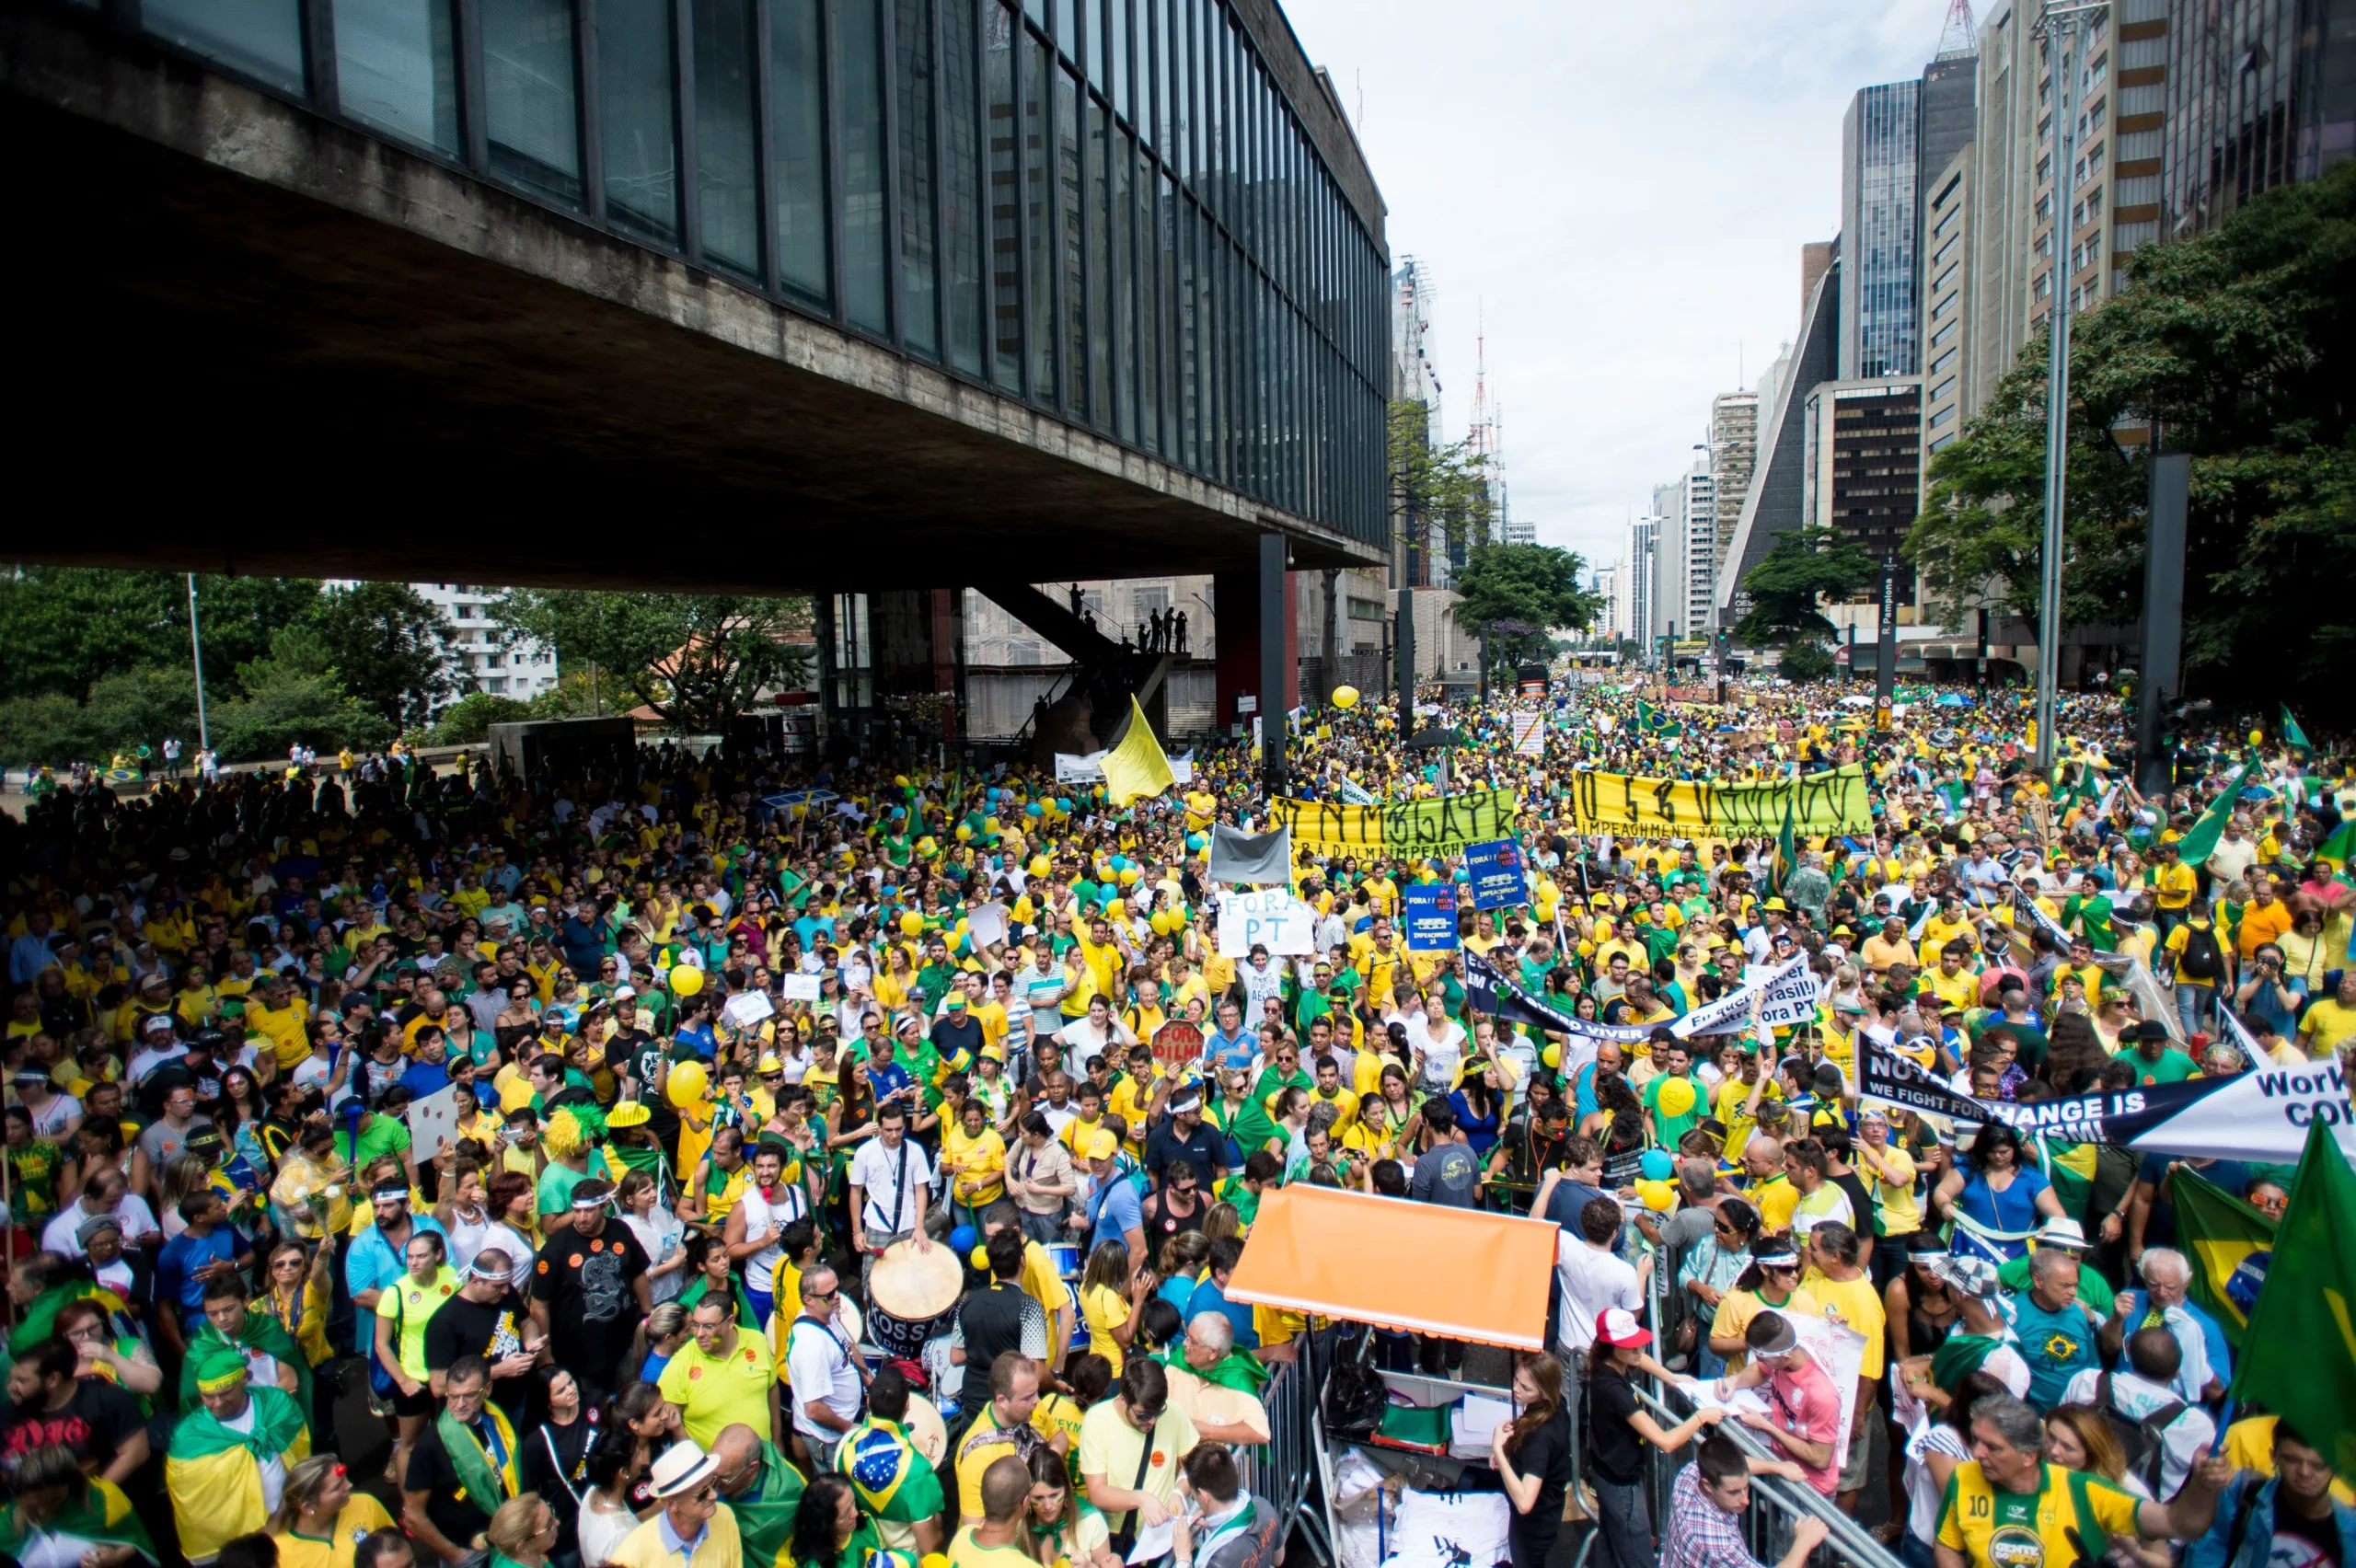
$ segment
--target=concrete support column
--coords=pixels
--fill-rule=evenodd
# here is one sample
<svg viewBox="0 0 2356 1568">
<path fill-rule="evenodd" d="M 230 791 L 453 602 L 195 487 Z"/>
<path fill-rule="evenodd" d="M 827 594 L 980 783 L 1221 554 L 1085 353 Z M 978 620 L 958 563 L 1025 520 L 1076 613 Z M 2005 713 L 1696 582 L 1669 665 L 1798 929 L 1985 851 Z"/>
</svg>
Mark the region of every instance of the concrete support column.
<svg viewBox="0 0 2356 1568">
<path fill-rule="evenodd" d="M 1277 734 L 1285 714 L 1299 702 L 1299 640 L 1295 581 L 1287 568 L 1287 542 L 1283 535 L 1261 535 L 1259 570 L 1215 574 L 1212 594 L 1216 634 L 1217 714 L 1222 726 L 1243 720 L 1247 735 L 1253 714 L 1263 718 L 1263 734 Z M 1281 747 L 1267 747 L 1263 754 L 1281 761 Z M 1250 713 L 1236 702 L 1239 695 L 1253 699 Z"/>
<path fill-rule="evenodd" d="M 1288 732 L 1286 714 L 1298 703 L 1298 625 L 1286 536 L 1269 531 L 1259 536 L 1258 600 L 1261 652 L 1259 687 L 1261 702 L 1264 788 L 1269 799 L 1283 792 L 1286 775 L 1285 755 Z"/>
<path fill-rule="evenodd" d="M 2151 458 L 2142 639 L 2135 696 L 2137 717 L 2137 788 L 2147 795 L 2161 795 L 2172 786 L 2172 764 L 2161 742 L 2164 707 L 2181 699 L 2181 651 L 2184 561 L 2189 505 L 2189 455 L 2174 452 Z"/>
</svg>

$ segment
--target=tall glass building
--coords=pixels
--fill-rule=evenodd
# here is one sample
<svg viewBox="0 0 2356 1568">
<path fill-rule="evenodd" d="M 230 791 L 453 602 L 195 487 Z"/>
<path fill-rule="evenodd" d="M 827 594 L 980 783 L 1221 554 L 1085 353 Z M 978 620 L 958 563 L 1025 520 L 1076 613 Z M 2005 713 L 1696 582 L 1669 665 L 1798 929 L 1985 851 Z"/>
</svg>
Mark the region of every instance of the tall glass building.
<svg viewBox="0 0 2356 1568">
<path fill-rule="evenodd" d="M 1371 544 L 1387 537 L 1384 440 L 1391 335 L 1379 201 L 1360 168 L 1346 184 L 1322 156 L 1292 95 L 1324 90 L 1287 35 L 1274 68 L 1246 22 L 1281 34 L 1282 16 L 1262 0 L 144 0 L 104 13 L 278 96 L 483 179 L 1266 504 Z M 96 14 L 100 0 L 58 0 Z"/>
<path fill-rule="evenodd" d="M 1855 95 L 1844 117 L 1842 137 L 1842 210 L 1838 363 L 1841 380 L 1910 375 L 1919 368 L 1917 253 L 1917 145 L 1920 80 L 1911 79 L 1863 88 Z"/>
</svg>

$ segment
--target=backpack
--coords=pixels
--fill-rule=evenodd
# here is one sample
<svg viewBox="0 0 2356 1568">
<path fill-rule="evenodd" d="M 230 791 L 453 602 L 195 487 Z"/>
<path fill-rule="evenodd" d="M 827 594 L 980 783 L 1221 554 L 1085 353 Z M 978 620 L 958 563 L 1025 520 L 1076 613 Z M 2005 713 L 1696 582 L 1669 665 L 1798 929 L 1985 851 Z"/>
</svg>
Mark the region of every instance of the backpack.
<svg viewBox="0 0 2356 1568">
<path fill-rule="evenodd" d="M 1329 1372 L 1323 1395 L 1324 1424 L 1330 1435 L 1362 1439 L 1379 1429 L 1388 1405 L 1389 1390 L 1383 1379 L 1371 1365 L 1373 1330 L 1362 1328 L 1357 1348 L 1343 1347 Z"/>
<path fill-rule="evenodd" d="M 2179 977 L 2198 981 L 2215 981 L 2223 976 L 2222 956 L 2213 927 L 2199 930 L 2187 924 L 2185 947 L 2178 957 L 2177 969 Z"/>
<path fill-rule="evenodd" d="M 2112 1373 L 2107 1370 L 2098 1375 L 2096 1406 L 2124 1450 L 2127 1472 L 2141 1478 L 2153 1497 L 2162 1497 L 2160 1480 L 2165 1458 L 2163 1433 L 2188 1409 L 2182 1401 L 2171 1401 L 2140 1420 L 2132 1420 L 2118 1411 L 2113 1402 Z"/>
</svg>

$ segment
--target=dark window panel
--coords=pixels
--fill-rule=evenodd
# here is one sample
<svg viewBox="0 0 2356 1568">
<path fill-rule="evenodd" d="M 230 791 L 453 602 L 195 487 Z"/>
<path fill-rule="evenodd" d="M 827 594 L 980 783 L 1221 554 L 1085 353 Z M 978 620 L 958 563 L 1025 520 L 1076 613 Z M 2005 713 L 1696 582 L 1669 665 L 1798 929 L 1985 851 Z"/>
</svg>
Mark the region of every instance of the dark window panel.
<svg viewBox="0 0 2356 1568">
<path fill-rule="evenodd" d="M 1111 243 L 1108 223 L 1111 202 L 1109 184 L 1110 154 L 1106 110 L 1092 98 L 1086 104 L 1084 239 L 1087 282 L 1087 317 L 1089 380 L 1088 419 L 1100 429 L 1112 428 L 1111 318 L 1108 282 Z"/>
<path fill-rule="evenodd" d="M 596 13 L 604 177 L 608 222 L 622 232 L 674 248 L 678 241 L 675 44 L 676 34 L 669 0 L 599 0 Z"/>
<path fill-rule="evenodd" d="M 216 62 L 237 73 L 299 96 L 306 91 L 303 22 L 298 0 L 145 0 L 138 14 L 144 28 L 158 37 Z"/>
<path fill-rule="evenodd" d="M 843 101 L 839 121 L 844 170 L 843 299 L 845 317 L 855 325 L 877 334 L 889 334 L 889 237 L 886 231 L 886 182 L 882 43 L 879 6 L 888 0 L 840 0 L 837 69 Z"/>
<path fill-rule="evenodd" d="M 986 375 L 985 316 L 981 250 L 983 231 L 981 206 L 983 184 L 976 90 L 976 0 L 940 0 L 939 17 L 941 54 L 945 211 L 947 226 L 942 237 L 948 294 L 951 362 L 955 370 L 975 376 Z M 992 14 L 1004 16 L 992 3 Z"/>
<path fill-rule="evenodd" d="M 1042 404 L 1058 399 L 1057 344 L 1061 333 L 1057 310 L 1061 210 L 1057 190 L 1053 104 L 1060 71 L 1047 44 L 1033 40 L 1026 59 L 1024 149 L 1025 280 L 1031 356 L 1029 395 Z"/>
<path fill-rule="evenodd" d="M 694 0 L 696 145 L 699 232 L 705 261 L 718 268 L 756 280 L 761 274 L 759 179 L 755 21 L 753 0 Z"/>
<path fill-rule="evenodd" d="M 990 335 L 993 345 L 996 381 L 1002 388 L 1019 393 L 1022 386 L 1022 197 L 1018 143 L 1023 133 L 1017 114 L 1015 61 L 1022 30 L 1014 17 L 999 5 L 986 2 L 984 70 L 989 155 Z"/>
<path fill-rule="evenodd" d="M 891 0 L 895 6 L 894 41 L 897 70 L 899 212 L 903 334 L 906 346 L 928 358 L 939 358 L 934 155 L 934 66 L 928 0 Z"/>
<path fill-rule="evenodd" d="M 780 281 L 788 292 L 826 308 L 830 302 L 826 218 L 825 71 L 822 27 L 823 0 L 771 0 L 770 29 L 773 136 L 772 167 L 775 239 Z"/>
<path fill-rule="evenodd" d="M 576 51 L 571 0 L 480 0 L 487 140 L 491 169 L 499 178 L 565 204 L 577 206 L 582 201 Z"/>
<path fill-rule="evenodd" d="M 1054 73 L 1058 288 L 1060 292 L 1062 383 L 1060 390 L 1062 405 L 1070 417 L 1087 419 L 1086 386 L 1088 363 L 1085 322 L 1087 297 L 1083 266 L 1082 201 L 1079 109 L 1083 91 L 1076 75 L 1060 68 Z"/>
<path fill-rule="evenodd" d="M 334 0 L 338 92 L 342 113 L 386 135 L 454 158 L 461 156 L 455 25 L 449 0 Z M 225 11 L 248 7 L 222 6 Z"/>
</svg>

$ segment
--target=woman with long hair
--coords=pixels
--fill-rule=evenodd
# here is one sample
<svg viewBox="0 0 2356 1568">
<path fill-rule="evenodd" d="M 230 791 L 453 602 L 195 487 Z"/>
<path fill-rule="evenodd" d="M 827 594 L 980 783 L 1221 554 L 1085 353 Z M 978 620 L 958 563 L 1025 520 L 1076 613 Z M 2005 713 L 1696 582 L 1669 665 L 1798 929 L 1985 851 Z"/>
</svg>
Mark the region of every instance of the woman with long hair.
<svg viewBox="0 0 2356 1568">
<path fill-rule="evenodd" d="M 2126 1453 L 2108 1418 L 2093 1406 L 2062 1403 L 2045 1414 L 2046 1444 L 2043 1458 L 2065 1470 L 2091 1474 L 2141 1499 L 2152 1494 L 2141 1477 L 2129 1473 Z M 2148 1543 L 2114 1536 L 2102 1562 L 2109 1568 L 2168 1568 L 2173 1554 L 2166 1542 Z"/>
<path fill-rule="evenodd" d="M 251 1069 L 235 1065 L 222 1074 L 222 1092 L 214 1105 L 214 1118 L 219 1129 L 229 1138 L 233 1152 L 243 1156 L 256 1171 L 266 1171 L 273 1166 L 276 1158 L 265 1147 L 260 1134 L 268 1118 L 268 1105 Z"/>
<path fill-rule="evenodd" d="M 1080 1308 L 1090 1336 L 1089 1352 L 1106 1357 L 1117 1378 L 1138 1325 L 1138 1312 L 1146 1297 L 1151 1278 L 1150 1270 L 1132 1267 L 1126 1244 L 1110 1239 L 1097 1246 L 1088 1260 L 1080 1282 Z"/>
<path fill-rule="evenodd" d="M 1646 1444 L 1671 1453 L 1723 1417 L 1724 1410 L 1703 1410 L 1666 1430 L 1641 1408 L 1633 1392 L 1632 1375 L 1641 1372 L 1668 1380 L 1669 1370 L 1645 1352 L 1653 1336 L 1623 1309 L 1600 1312 L 1585 1376 L 1589 1462 L 1584 1474 L 1597 1493 L 1600 1568 L 1641 1568 L 1653 1561 L 1653 1536 L 1646 1493 Z M 1521 1356 L 1513 1389 L 1522 1413 L 1493 1437 L 1493 1462 L 1516 1512 L 1507 1535 L 1515 1568 L 1542 1568 L 1552 1550 L 1562 1510 L 1564 1487 L 1544 1466 L 1560 1466 L 1567 1481 L 1569 1425 L 1562 1408 L 1561 1366 L 1550 1353 Z"/>
<path fill-rule="evenodd" d="M 1674 1287 L 1687 1298 L 1684 1304 L 1693 1325 L 1694 1376 L 1707 1379 L 1724 1375 L 1725 1358 L 1705 1343 L 1703 1332 L 1714 1319 L 1722 1302 L 1749 1266 L 1750 1243 L 1758 1235 L 1760 1221 L 1757 1210 L 1742 1199 L 1729 1197 L 1717 1204 L 1713 1214 L 1712 1244 L 1689 1247 L 1678 1267 Z"/>
<path fill-rule="evenodd" d="M 1470 1072 L 1447 1098 L 1456 1116 L 1456 1126 L 1464 1132 L 1476 1157 L 1485 1159 L 1497 1144 L 1507 1098 L 1502 1082 L 1507 1074 L 1493 1060 L 1477 1062 L 1479 1071 Z"/>
<path fill-rule="evenodd" d="M 1519 1355 L 1511 1387 L 1518 1417 L 1495 1428 L 1489 1457 L 1512 1509 L 1508 1528 L 1508 1547 L 1513 1568 L 1544 1568 L 1558 1533 L 1570 1471 L 1570 1417 L 1563 1398 L 1563 1366 L 1550 1355 Z"/>
<path fill-rule="evenodd" d="M 629 1489 L 639 1471 L 640 1439 L 618 1420 L 601 1435 L 587 1458 L 584 1474 L 586 1482 L 575 1520 L 575 1539 L 579 1561 L 588 1568 L 608 1562 L 614 1549 L 640 1522 L 628 1499 Z"/>
<path fill-rule="evenodd" d="M 518 1435 L 520 1481 L 525 1487 L 547 1499 L 559 1525 L 553 1553 L 563 1558 L 576 1550 L 577 1517 L 588 1482 L 589 1457 L 604 1431 L 598 1409 L 583 1398 L 580 1384 L 569 1368 L 544 1364 L 532 1369 L 526 1378 L 528 1403 L 537 1419 L 528 1433 Z"/>
<path fill-rule="evenodd" d="M 680 1408 L 664 1400 L 657 1385 L 639 1380 L 624 1389 L 615 1403 L 610 1420 L 612 1428 L 605 1441 L 626 1437 L 629 1444 L 629 1459 L 621 1482 L 623 1499 L 631 1510 L 644 1516 L 658 1505 L 648 1480 L 654 1458 L 684 1435 Z M 598 1468 L 593 1458 L 591 1470 L 593 1481 Z"/>
<path fill-rule="evenodd" d="M 884 1551 L 875 1523 L 862 1514 L 849 1482 L 838 1473 L 822 1472 L 810 1480 L 803 1493 L 788 1543 L 788 1553 L 794 1568 L 858 1568 L 872 1556 L 883 1557 Z"/>
<path fill-rule="evenodd" d="M 1969 1152 L 1945 1174 L 1933 1194 L 1934 1209 L 1943 1217 L 1953 1217 L 1958 1227 L 1950 1246 L 1974 1251 L 2001 1264 L 2026 1253 L 2027 1239 L 2045 1220 L 2063 1217 L 2061 1205 L 2043 1171 L 2025 1160 L 2022 1136 L 2006 1123 L 1991 1121 L 1975 1136 Z"/>
<path fill-rule="evenodd" d="M 1632 1185 L 1641 1173 L 1642 1158 L 1648 1141 L 1648 1125 L 1643 1106 L 1623 1073 L 1598 1070 L 1593 1080 L 1599 1109 L 1583 1119 L 1578 1129 L 1583 1136 L 1594 1138 L 1603 1151 L 1602 1186 L 1613 1192 Z"/>
<path fill-rule="evenodd" d="M 1173 1233 L 1164 1240 L 1155 1262 L 1162 1281 L 1156 1293 L 1156 1297 L 1183 1310 L 1191 1293 L 1204 1274 L 1210 1245 L 1199 1229 Z"/>
<path fill-rule="evenodd" d="M 1708 1349 L 1726 1362 L 1726 1376 L 1740 1372 L 1747 1363 L 1746 1332 L 1751 1319 L 1763 1310 L 1821 1316 L 1823 1309 L 1815 1297 L 1800 1285 L 1801 1262 L 1789 1231 L 1759 1234 L 1751 1239 L 1750 1262 L 1736 1280 L 1733 1289 L 1726 1293 L 1710 1324 Z"/>
<path fill-rule="evenodd" d="M 493 1035 L 503 1055 L 513 1055 L 539 1032 L 539 1009 L 535 984 L 529 976 L 519 974 L 507 986 L 508 1004 L 494 1017 Z"/>
<path fill-rule="evenodd" d="M 394 1528 L 394 1521 L 375 1497 L 353 1487 L 341 1458 L 332 1453 L 309 1457 L 287 1470 L 277 1506 L 267 1521 L 266 1531 L 277 1547 L 282 1568 L 351 1568 L 355 1541 L 371 1531 Z"/>
<path fill-rule="evenodd" d="M 664 1204 L 656 1178 L 644 1170 L 631 1170 L 622 1176 L 615 1194 L 624 1221 L 651 1261 L 648 1272 L 652 1299 L 659 1305 L 679 1295 L 688 1276 L 684 1222 Z"/>
<path fill-rule="evenodd" d="M 1109 1529 L 1103 1516 L 1076 1492 L 1066 1458 L 1043 1444 L 1034 1448 L 1027 1462 L 1032 1480 L 1022 1539 L 1025 1553 L 1043 1568 L 1118 1568 L 1119 1559 L 1111 1550 Z"/>
</svg>

